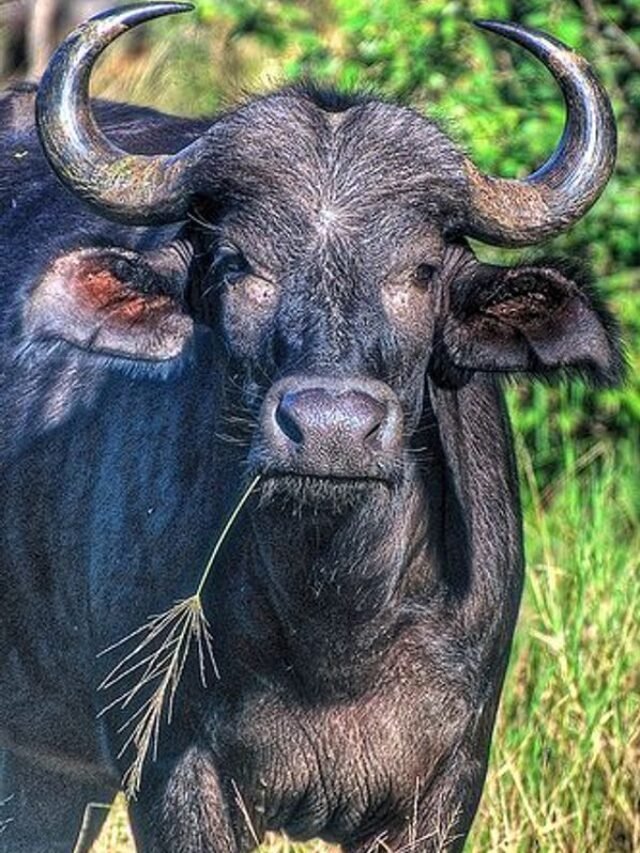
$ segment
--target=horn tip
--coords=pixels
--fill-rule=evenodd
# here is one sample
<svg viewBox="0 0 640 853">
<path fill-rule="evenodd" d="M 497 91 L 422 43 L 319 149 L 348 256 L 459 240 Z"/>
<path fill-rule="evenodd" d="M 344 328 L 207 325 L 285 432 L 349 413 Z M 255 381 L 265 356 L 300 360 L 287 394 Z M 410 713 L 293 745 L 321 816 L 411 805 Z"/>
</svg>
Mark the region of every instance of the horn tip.
<svg viewBox="0 0 640 853">
<path fill-rule="evenodd" d="M 475 19 L 472 23 L 477 28 L 499 34 L 506 34 L 518 29 L 519 29 L 518 25 L 508 22 L 489 19 Z"/>
<path fill-rule="evenodd" d="M 496 25 L 500 26 L 501 22 L 489 19 L 474 19 L 472 22 L 475 27 L 482 29 L 486 29 L 490 30 Z"/>
<path fill-rule="evenodd" d="M 146 2 L 131 4 L 120 8 L 110 9 L 99 13 L 91 18 L 90 21 L 117 20 L 130 27 L 158 17 L 192 11 L 196 8 L 192 2 Z"/>
<path fill-rule="evenodd" d="M 540 59 L 545 55 L 559 51 L 574 53 L 570 47 L 557 38 L 538 29 L 513 22 L 484 19 L 479 19 L 472 22 L 477 28 L 494 33 L 518 44 L 527 49 Z"/>
</svg>

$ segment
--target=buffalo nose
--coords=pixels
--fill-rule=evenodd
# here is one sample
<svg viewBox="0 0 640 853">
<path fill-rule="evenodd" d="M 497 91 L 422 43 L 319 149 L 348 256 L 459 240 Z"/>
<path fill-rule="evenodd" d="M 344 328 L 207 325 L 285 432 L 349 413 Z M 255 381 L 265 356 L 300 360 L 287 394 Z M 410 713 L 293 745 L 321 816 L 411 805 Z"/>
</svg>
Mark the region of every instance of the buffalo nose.
<svg viewBox="0 0 640 853">
<path fill-rule="evenodd" d="M 389 413 L 387 403 L 359 390 L 344 390 L 339 392 L 313 387 L 288 392 L 283 395 L 276 408 L 275 418 L 278 429 L 295 445 L 334 445 L 342 447 L 346 444 L 354 447 L 382 448 L 385 443 L 387 422 Z"/>
</svg>

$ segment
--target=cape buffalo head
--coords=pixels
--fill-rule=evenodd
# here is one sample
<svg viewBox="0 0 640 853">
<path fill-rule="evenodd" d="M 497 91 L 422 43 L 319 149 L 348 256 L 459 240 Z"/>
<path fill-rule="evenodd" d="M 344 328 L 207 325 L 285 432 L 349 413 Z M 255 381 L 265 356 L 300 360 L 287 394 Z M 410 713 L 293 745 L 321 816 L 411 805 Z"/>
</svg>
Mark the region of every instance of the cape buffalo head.
<svg viewBox="0 0 640 853">
<path fill-rule="evenodd" d="M 288 88 L 251 101 L 219 117 L 208 130 L 175 154 L 128 154 L 109 141 L 95 123 L 87 93 L 95 57 L 119 34 L 143 21 L 185 9 L 178 3 L 155 3 L 107 12 L 78 29 L 57 52 L 42 82 L 37 103 L 39 133 L 48 159 L 66 186 L 107 218 L 137 226 L 185 222 L 172 241 L 147 253 L 117 249 L 85 249 L 60 258 L 32 298 L 28 319 L 34 331 L 118 358 L 168 362 L 184 356 L 196 323 L 207 324 L 227 343 L 229 381 L 254 419 L 248 464 L 282 483 L 305 480 L 320 492 L 328 484 L 395 484 L 406 474 L 423 427 L 428 382 L 451 389 L 464 385 L 476 371 L 549 373 L 573 368 L 597 380 L 611 380 L 619 367 L 610 319 L 589 289 L 566 265 L 550 261 L 507 268 L 479 263 L 466 241 L 467 235 L 502 247 L 534 245 L 570 227 L 594 202 L 610 177 L 615 155 L 615 127 L 608 99 L 584 60 L 548 35 L 513 24 L 485 22 L 480 25 L 523 46 L 546 65 L 561 87 L 567 106 L 567 128 L 550 160 L 523 181 L 484 176 L 435 124 L 409 109 L 371 97 L 342 96 L 306 88 Z"/>
</svg>

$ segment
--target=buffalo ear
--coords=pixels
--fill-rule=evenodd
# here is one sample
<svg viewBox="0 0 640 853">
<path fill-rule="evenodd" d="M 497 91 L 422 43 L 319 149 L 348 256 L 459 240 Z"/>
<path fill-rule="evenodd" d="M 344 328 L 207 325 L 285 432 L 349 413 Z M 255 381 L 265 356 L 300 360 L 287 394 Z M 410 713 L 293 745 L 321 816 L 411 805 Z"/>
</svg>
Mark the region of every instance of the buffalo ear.
<svg viewBox="0 0 640 853">
<path fill-rule="evenodd" d="M 159 362 L 177 358 L 183 353 L 192 336 L 193 322 L 183 309 L 175 279 L 175 271 L 157 263 L 161 253 L 146 255 L 115 248 L 77 250 L 61 256 L 49 268 L 28 299 L 24 316 L 26 335 L 33 340 L 61 340 L 90 352 L 140 361 Z"/>
<path fill-rule="evenodd" d="M 435 379 L 445 385 L 459 384 L 476 371 L 491 372 L 525 372 L 540 376 L 551 375 L 560 371 L 575 371 L 598 384 L 611 384 L 619 378 L 622 364 L 616 324 L 591 287 L 578 281 L 573 275 L 553 266 L 524 266 L 511 269 L 480 265 L 467 280 L 456 283 L 452 288 L 449 308 L 436 334 L 432 364 Z"/>
</svg>

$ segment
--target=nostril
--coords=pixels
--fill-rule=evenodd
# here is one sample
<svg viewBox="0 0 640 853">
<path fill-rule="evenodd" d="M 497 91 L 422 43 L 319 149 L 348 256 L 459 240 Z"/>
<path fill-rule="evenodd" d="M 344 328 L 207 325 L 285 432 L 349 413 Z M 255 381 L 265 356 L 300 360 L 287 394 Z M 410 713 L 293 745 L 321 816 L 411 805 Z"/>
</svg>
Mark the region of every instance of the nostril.
<svg viewBox="0 0 640 853">
<path fill-rule="evenodd" d="M 388 415 L 387 406 L 383 401 L 376 399 L 365 393 L 361 392 L 351 395 L 352 424 L 353 436 L 365 445 L 371 446 L 381 441 L 385 423 Z"/>
<path fill-rule="evenodd" d="M 366 434 L 364 435 L 363 442 L 365 443 L 369 443 L 376 438 L 379 432 L 385 418 L 381 418 L 377 423 L 373 424 Z"/>
<path fill-rule="evenodd" d="M 294 444 L 302 444 L 304 439 L 304 435 L 294 416 L 289 407 L 289 403 L 287 399 L 288 395 L 285 395 L 278 405 L 275 414 L 275 420 L 282 433 L 288 437 Z"/>
</svg>

